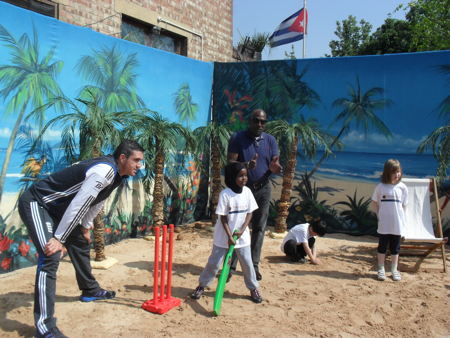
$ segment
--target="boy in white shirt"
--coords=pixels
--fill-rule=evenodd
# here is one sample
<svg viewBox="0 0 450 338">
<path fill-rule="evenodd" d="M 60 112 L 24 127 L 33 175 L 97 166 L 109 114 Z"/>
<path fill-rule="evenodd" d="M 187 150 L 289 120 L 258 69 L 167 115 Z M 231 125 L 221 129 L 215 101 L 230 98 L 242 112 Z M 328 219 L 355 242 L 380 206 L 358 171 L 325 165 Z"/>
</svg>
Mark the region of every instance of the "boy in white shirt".
<svg viewBox="0 0 450 338">
<path fill-rule="evenodd" d="M 306 256 L 308 256 L 312 264 L 317 265 L 321 263 L 317 257 L 317 251 L 315 247 L 315 236 L 323 237 L 326 231 L 326 227 L 325 223 L 319 220 L 315 220 L 310 223 L 305 223 L 296 225 L 290 229 L 288 233 L 283 240 L 281 246 L 281 250 L 293 262 L 306 263 Z"/>
</svg>

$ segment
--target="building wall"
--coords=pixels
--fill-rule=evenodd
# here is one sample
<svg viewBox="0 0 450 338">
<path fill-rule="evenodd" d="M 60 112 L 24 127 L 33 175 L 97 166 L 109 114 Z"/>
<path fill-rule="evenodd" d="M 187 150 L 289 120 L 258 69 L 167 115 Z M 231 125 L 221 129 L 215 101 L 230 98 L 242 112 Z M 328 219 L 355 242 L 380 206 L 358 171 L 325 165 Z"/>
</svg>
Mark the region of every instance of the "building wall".
<svg viewBox="0 0 450 338">
<path fill-rule="evenodd" d="M 233 61 L 232 54 L 232 0 L 94 0 L 53 0 L 59 4 L 59 20 L 76 25 L 89 27 L 98 32 L 120 38 L 122 14 L 162 28 L 186 37 L 188 46 L 188 57 L 205 61 L 217 61 L 222 62 Z"/>
</svg>

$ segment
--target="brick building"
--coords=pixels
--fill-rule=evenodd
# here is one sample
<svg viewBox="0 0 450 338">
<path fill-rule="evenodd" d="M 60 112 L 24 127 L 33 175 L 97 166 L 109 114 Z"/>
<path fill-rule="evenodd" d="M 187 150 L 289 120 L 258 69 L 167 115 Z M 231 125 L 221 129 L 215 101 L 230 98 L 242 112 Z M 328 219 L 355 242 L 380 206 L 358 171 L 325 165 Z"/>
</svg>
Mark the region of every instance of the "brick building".
<svg viewBox="0 0 450 338">
<path fill-rule="evenodd" d="M 51 16 L 68 23 L 90 28 L 101 33 L 121 38 L 190 57 L 198 60 L 226 62 L 233 61 L 232 32 L 232 0 L 0 0 L 46 15 Z"/>
</svg>

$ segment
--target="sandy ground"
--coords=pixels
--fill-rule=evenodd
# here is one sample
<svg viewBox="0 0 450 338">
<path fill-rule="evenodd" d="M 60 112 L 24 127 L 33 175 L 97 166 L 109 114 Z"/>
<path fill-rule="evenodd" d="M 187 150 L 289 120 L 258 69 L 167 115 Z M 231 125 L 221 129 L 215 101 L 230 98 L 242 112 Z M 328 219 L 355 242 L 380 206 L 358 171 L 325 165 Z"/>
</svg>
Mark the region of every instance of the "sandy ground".
<svg viewBox="0 0 450 338">
<path fill-rule="evenodd" d="M 376 238 L 341 235 L 328 235 L 317 242 L 322 265 L 289 263 L 278 250 L 282 239 L 266 236 L 261 267 L 262 274 L 261 289 L 264 300 L 262 304 L 254 304 L 249 298 L 249 292 L 245 287 L 242 274 L 238 273 L 227 286 L 222 306 L 222 314 L 218 317 L 213 316 L 212 311 L 216 280 L 198 302 L 189 298 L 208 257 L 212 242 L 211 228 L 185 226 L 175 242 L 172 295 L 181 299 L 182 305 L 162 315 L 154 314 L 139 308 L 143 302 L 152 298 L 154 242 L 142 238 L 126 240 L 107 247 L 107 255 L 116 258 L 119 262 L 107 270 L 95 270 L 96 277 L 103 287 L 118 291 L 118 297 L 109 301 L 86 303 L 78 301 L 79 292 L 77 288 L 71 263 L 65 257 L 58 272 L 56 313 L 60 329 L 69 337 L 158 337 L 162 336 L 187 337 L 224 337 L 247 336 L 252 337 L 297 336 L 346 337 L 450 337 L 450 324 L 449 320 L 450 282 L 447 274 L 442 273 L 442 261 L 438 252 L 423 262 L 418 272 L 404 272 L 414 266 L 417 257 L 401 257 L 402 282 L 395 282 L 389 277 L 384 283 L 375 280 Z M 29 337 L 34 334 L 32 306 L 35 267 L 31 267 L 0 276 L 0 337 Z"/>
</svg>

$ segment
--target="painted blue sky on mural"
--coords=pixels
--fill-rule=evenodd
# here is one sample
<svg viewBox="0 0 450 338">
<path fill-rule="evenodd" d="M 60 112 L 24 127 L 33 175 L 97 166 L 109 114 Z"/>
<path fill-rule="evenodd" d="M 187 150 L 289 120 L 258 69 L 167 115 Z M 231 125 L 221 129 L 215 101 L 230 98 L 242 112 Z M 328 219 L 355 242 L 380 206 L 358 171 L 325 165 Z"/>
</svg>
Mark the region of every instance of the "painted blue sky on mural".
<svg viewBox="0 0 450 338">
<path fill-rule="evenodd" d="M 210 92 L 212 81 L 213 64 L 191 59 L 108 36 L 95 32 L 88 28 L 77 27 L 72 25 L 3 3 L 0 6 L 1 24 L 17 39 L 26 32 L 31 38 L 34 26 L 38 34 L 40 46 L 41 57 L 53 48 L 55 49 L 54 60 L 62 60 L 65 65 L 56 79 L 65 95 L 72 99 L 76 98 L 82 86 L 87 84 L 76 71 L 76 65 L 80 58 L 102 48 L 115 46 L 119 52 L 125 55 L 136 53 L 138 64 L 135 69 L 137 93 L 143 100 L 147 108 L 158 112 L 168 119 L 178 122 L 174 104 L 174 95 L 183 83 L 188 83 L 193 100 L 199 107 L 196 120 L 188 125 L 192 128 L 207 124 L 211 99 Z M 10 130 L 15 120 L 14 116 L 8 116 L 2 113 L 2 123 L 0 129 L 0 148 L 6 147 Z M 3 49 L 1 42 L 0 65 L 10 65 L 10 57 L 9 50 Z M 0 100 L 0 111 L 4 112 L 6 107 L 5 100 Z M 58 131 L 50 131 L 48 138 L 53 135 L 55 139 L 59 137 Z"/>
</svg>

